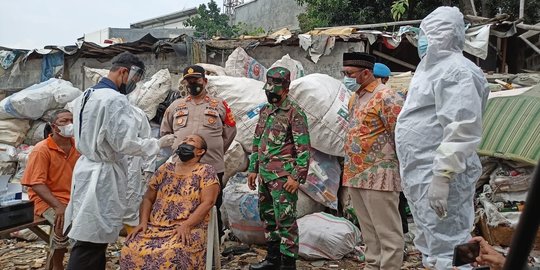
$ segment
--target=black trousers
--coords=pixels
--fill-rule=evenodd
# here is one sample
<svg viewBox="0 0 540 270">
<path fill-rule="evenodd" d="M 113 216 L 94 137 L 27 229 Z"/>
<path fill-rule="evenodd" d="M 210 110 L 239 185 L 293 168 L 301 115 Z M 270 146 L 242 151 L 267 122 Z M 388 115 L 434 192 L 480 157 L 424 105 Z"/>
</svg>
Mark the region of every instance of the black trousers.
<svg viewBox="0 0 540 270">
<path fill-rule="evenodd" d="M 95 243 L 80 241 L 76 241 L 70 253 L 69 261 L 67 266 L 67 270 L 106 270 L 106 251 L 108 244 L 99 243 Z"/>
<path fill-rule="evenodd" d="M 401 217 L 403 232 L 405 234 L 409 232 L 408 225 L 406 210 L 406 208 L 408 205 L 407 200 L 402 191 L 400 194 L 399 203 L 399 207 L 398 205 L 400 215 Z"/>
<path fill-rule="evenodd" d="M 217 175 L 220 182 L 220 192 L 216 201 L 217 214 L 218 226 L 218 230 L 220 238 L 224 235 L 224 233 L 223 222 L 222 222 L 220 209 L 223 202 L 223 197 L 222 199 L 223 191 L 223 179 L 224 173 L 222 172 L 223 173 L 218 173 Z"/>
</svg>

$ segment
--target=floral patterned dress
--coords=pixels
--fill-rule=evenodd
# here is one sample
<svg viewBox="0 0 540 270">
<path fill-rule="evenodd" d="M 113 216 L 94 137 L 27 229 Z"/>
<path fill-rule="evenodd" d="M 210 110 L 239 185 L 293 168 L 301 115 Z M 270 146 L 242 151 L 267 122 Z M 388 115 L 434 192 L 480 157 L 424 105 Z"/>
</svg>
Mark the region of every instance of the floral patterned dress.
<svg viewBox="0 0 540 270">
<path fill-rule="evenodd" d="M 140 269 L 150 270 L 155 269 L 176 269 L 180 270 L 205 269 L 205 265 L 207 230 L 209 222 L 209 215 L 199 224 L 192 229 L 192 243 L 188 246 L 183 245 L 177 237 L 173 235 L 175 228 L 183 223 L 196 209 L 200 205 L 202 189 L 219 183 L 215 170 L 211 165 L 203 164 L 198 164 L 190 174 L 179 174 L 175 172 L 175 163 L 166 163 L 157 170 L 148 186 L 156 191 L 157 195 L 150 214 L 147 231 L 140 233 L 130 241 L 126 241 L 125 245 L 121 251 L 120 268 L 125 270 Z"/>
</svg>

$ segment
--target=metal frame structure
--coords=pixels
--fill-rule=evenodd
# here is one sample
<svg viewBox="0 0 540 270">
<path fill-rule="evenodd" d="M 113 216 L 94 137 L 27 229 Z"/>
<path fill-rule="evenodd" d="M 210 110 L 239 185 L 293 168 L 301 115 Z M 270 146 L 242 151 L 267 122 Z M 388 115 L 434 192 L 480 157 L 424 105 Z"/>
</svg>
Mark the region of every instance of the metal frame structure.
<svg viewBox="0 0 540 270">
<path fill-rule="evenodd" d="M 231 15 L 234 13 L 234 8 L 244 3 L 244 0 L 224 0 L 223 3 L 223 8 L 224 13 L 230 16 Z"/>
</svg>

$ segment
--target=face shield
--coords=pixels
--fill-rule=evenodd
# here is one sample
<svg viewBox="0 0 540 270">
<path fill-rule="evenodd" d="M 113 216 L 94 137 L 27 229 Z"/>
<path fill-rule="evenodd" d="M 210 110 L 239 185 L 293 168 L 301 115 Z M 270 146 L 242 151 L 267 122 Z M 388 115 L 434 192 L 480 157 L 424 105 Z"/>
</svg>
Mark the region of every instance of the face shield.
<svg viewBox="0 0 540 270">
<path fill-rule="evenodd" d="M 144 78 L 145 70 L 139 67 L 135 66 L 131 66 L 130 70 L 129 71 L 128 78 L 126 84 L 122 83 L 119 90 L 122 94 L 126 95 L 130 93 L 134 90 L 135 90 L 137 83 L 143 80 Z"/>
</svg>

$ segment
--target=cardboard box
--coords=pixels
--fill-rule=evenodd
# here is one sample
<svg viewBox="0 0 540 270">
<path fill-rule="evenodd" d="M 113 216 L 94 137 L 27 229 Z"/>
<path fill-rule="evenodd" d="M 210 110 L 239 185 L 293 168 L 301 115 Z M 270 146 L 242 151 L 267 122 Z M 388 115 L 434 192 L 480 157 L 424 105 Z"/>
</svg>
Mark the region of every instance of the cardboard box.
<svg viewBox="0 0 540 270">
<path fill-rule="evenodd" d="M 485 215 L 480 218 L 480 228 L 482 233 L 482 237 L 488 241 L 490 245 L 496 245 L 505 247 L 509 247 L 511 245 L 512 237 L 514 233 L 514 228 L 506 226 L 500 225 L 496 227 L 492 227 L 488 225 Z M 540 250 L 540 230 L 539 230 L 534 241 L 533 250 Z"/>
</svg>

